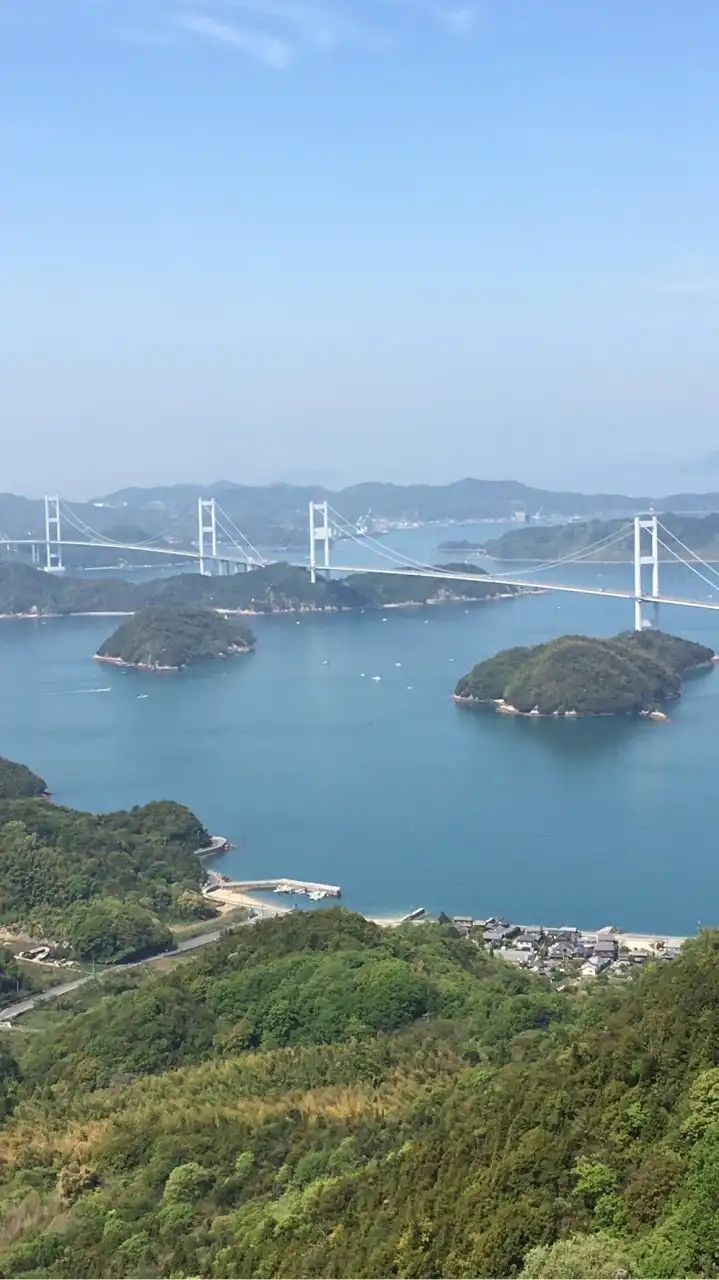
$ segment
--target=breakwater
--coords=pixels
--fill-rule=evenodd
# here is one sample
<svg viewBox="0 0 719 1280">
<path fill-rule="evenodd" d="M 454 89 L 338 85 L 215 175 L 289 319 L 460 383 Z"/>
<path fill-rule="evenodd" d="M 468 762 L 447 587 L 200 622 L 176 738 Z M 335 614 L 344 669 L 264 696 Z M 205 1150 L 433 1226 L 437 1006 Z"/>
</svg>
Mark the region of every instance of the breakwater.
<svg viewBox="0 0 719 1280">
<path fill-rule="evenodd" d="M 246 880 L 228 880 L 223 878 L 219 883 L 208 886 L 207 893 L 210 894 L 219 890 L 236 890 L 243 893 L 252 892 L 281 892 L 303 894 L 318 893 L 327 897 L 336 898 L 341 897 L 341 887 L 324 883 L 280 877 L 281 878 L 262 878 Z"/>
</svg>

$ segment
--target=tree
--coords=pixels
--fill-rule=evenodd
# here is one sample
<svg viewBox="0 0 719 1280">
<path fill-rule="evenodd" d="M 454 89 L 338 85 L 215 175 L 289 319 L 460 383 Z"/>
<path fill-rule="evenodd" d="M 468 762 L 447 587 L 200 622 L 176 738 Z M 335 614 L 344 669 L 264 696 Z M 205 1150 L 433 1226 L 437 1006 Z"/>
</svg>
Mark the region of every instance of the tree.
<svg viewBox="0 0 719 1280">
<path fill-rule="evenodd" d="M 521 1275 L 529 1280 L 608 1280 L 627 1278 L 636 1274 L 630 1250 L 612 1235 L 598 1233 L 586 1235 L 578 1234 L 550 1245 L 537 1246 L 528 1252 Z"/>
</svg>

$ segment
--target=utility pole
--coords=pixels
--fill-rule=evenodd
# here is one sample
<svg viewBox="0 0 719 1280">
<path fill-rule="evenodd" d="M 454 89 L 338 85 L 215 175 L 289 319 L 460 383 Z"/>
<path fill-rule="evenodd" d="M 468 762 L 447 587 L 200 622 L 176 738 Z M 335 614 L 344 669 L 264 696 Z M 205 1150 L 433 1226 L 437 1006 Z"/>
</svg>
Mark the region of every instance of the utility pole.
<svg viewBox="0 0 719 1280">
<path fill-rule="evenodd" d="M 46 556 L 45 571 L 50 572 L 59 572 L 63 570 L 62 555 L 62 542 L 60 508 L 60 497 L 45 495 L 45 540 Z"/>
<path fill-rule="evenodd" d="M 206 557 L 211 556 L 213 565 L 216 560 L 217 554 L 217 527 L 215 498 L 205 499 L 199 497 L 198 502 L 198 546 L 200 557 L 200 571 L 202 575 L 206 574 Z"/>
<path fill-rule="evenodd" d="M 659 594 L 659 548 L 657 515 L 650 517 L 635 517 L 634 522 L 634 602 L 635 630 L 641 631 L 643 627 L 642 605 L 644 600 L 643 589 L 643 565 L 650 565 L 652 569 L 652 582 L 651 597 L 657 598 Z M 651 540 L 651 552 L 647 555 L 642 554 L 642 534 L 644 530 L 650 531 Z"/>
</svg>

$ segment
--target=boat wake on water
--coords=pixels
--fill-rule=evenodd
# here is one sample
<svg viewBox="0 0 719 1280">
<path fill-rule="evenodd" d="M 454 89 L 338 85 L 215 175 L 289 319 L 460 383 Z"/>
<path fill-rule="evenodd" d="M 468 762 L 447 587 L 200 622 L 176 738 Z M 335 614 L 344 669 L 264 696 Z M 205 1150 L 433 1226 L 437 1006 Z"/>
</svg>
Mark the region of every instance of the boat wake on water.
<svg viewBox="0 0 719 1280">
<path fill-rule="evenodd" d="M 73 696 L 97 694 L 101 694 L 111 692 L 111 687 L 105 687 L 103 688 L 97 688 L 53 691 L 46 693 L 45 696 L 52 697 Z"/>
</svg>

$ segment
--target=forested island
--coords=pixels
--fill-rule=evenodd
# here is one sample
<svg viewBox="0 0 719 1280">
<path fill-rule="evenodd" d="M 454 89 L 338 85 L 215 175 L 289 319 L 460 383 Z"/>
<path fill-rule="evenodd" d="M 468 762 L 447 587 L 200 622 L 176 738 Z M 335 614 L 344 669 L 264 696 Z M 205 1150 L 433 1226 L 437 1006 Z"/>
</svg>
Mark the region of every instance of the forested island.
<svg viewBox="0 0 719 1280">
<path fill-rule="evenodd" d="M 0 800 L 0 925 L 28 932 L 31 936 L 50 940 L 69 957 L 111 962 L 162 949 L 173 944 L 168 922 L 209 918 L 217 913 L 200 892 L 205 872 L 194 851 L 209 846 L 209 835 L 198 819 L 184 806 L 169 802 L 153 803 L 124 812 L 94 815 L 51 804 L 41 798 L 4 798 Z"/>
<path fill-rule="evenodd" d="M 215 659 L 225 659 L 250 652 L 254 648 L 255 638 L 250 629 L 236 619 L 230 619 L 216 612 L 195 608 L 172 608 L 168 606 L 147 606 L 121 624 L 101 646 L 95 656 L 99 660 L 150 671 L 179 670 L 197 662 Z"/>
<path fill-rule="evenodd" d="M 475 551 L 483 549 L 483 544 L 468 540 L 463 539 L 461 540 L 449 540 L 439 543 L 437 548 L 439 551 L 456 550 L 466 550 Z"/>
<path fill-rule="evenodd" d="M 500 537 L 487 542 L 485 548 L 488 555 L 499 561 L 550 561 L 581 552 L 603 539 L 609 539 L 628 525 L 626 519 L 575 521 L 569 523 L 544 527 L 534 525 L 506 532 Z M 660 517 L 662 524 L 692 551 L 695 556 L 706 561 L 719 561 L 719 512 L 703 516 L 667 514 Z M 587 560 L 601 562 L 630 562 L 633 557 L 633 540 L 631 532 L 615 544 L 601 546 L 587 556 Z M 660 545 L 659 554 L 661 559 L 670 560 L 674 558 Z M 673 539 L 662 535 L 663 540 L 674 546 Z M 678 546 L 677 551 L 689 558 Z"/>
<path fill-rule="evenodd" d="M 450 923 L 383 930 L 353 914 L 338 909 L 296 914 L 237 931 L 170 974 L 130 972 L 114 979 L 111 998 L 87 986 L 48 1027 L 12 1037 L 0 1054 L 0 1275 L 34 1277 L 179 1276 L 656 1277 L 716 1275 L 719 1178 L 719 936 L 710 930 L 688 943 L 670 964 L 657 958 L 621 985 L 595 984 L 575 997 L 490 955 L 479 936 L 460 938 Z"/>
<path fill-rule="evenodd" d="M 712 666 L 715 654 L 709 647 L 653 630 L 622 633 L 611 639 L 567 635 L 536 646 L 512 648 L 478 664 L 457 683 L 453 698 L 460 704 L 489 704 L 501 711 L 544 716 L 623 715 L 663 715 L 664 704 L 680 696 L 682 690 L 681 675 Z"/>
<path fill-rule="evenodd" d="M 47 574 L 24 565 L 0 563 L 0 616 L 13 617 L 105 613 L 132 614 L 148 606 L 187 607 L 261 615 L 281 612 L 357 610 L 457 600 L 489 600 L 518 593 L 517 589 L 485 582 L 451 580 L 406 574 L 357 573 L 346 579 L 319 578 L 313 585 L 308 569 L 282 562 L 228 576 L 209 577 L 196 573 L 180 574 L 137 584 L 119 579 L 91 580 L 77 577 Z M 487 573 L 473 564 L 456 563 L 437 565 L 437 570 L 473 574 L 480 580 Z"/>
</svg>

